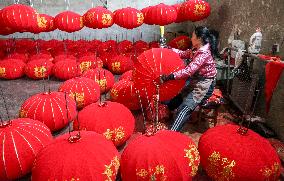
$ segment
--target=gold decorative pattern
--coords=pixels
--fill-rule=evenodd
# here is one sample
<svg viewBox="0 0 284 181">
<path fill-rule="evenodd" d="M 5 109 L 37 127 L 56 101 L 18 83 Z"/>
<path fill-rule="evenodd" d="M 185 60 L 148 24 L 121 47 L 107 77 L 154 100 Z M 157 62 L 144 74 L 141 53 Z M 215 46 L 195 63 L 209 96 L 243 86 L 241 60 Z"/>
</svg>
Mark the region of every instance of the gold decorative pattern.
<svg viewBox="0 0 284 181">
<path fill-rule="evenodd" d="M 19 115 L 20 118 L 24 118 L 27 117 L 27 111 L 23 109 L 21 109 Z"/>
<path fill-rule="evenodd" d="M 79 66 L 82 74 L 84 72 L 87 70 L 89 70 L 92 64 L 92 62 L 90 61 L 84 61 L 82 62 L 81 62 Z"/>
<path fill-rule="evenodd" d="M 107 129 L 108 130 L 104 133 L 102 134 L 104 135 L 106 139 L 111 140 L 117 142 L 118 142 L 124 139 L 125 135 L 125 133 L 124 128 L 120 126 L 120 127 L 113 129 L 115 130 Z"/>
<path fill-rule="evenodd" d="M 138 25 L 143 24 L 144 20 L 144 18 L 143 13 L 137 13 L 137 24 L 140 24 Z"/>
<path fill-rule="evenodd" d="M 233 159 L 232 161 L 227 158 L 222 158 L 219 152 L 215 152 L 215 150 L 208 158 L 209 163 L 207 173 L 208 171 L 208 175 L 212 177 L 214 180 L 225 181 L 232 180 L 235 176 L 233 169 L 236 164 L 236 163 Z"/>
<path fill-rule="evenodd" d="M 193 11 L 194 15 L 199 16 L 203 16 L 205 14 L 206 6 L 202 4 L 196 4 L 194 9 L 194 13 Z"/>
<path fill-rule="evenodd" d="M 114 89 L 113 89 L 111 91 L 111 96 L 113 100 L 116 100 L 118 96 L 118 90 Z"/>
<path fill-rule="evenodd" d="M 114 180 L 111 178 L 114 177 L 117 173 L 120 166 L 120 164 L 119 160 L 117 156 L 116 156 L 110 161 L 112 162 L 108 165 L 105 165 L 105 171 L 104 169 L 103 175 L 106 175 L 107 179 L 104 181 L 110 181 Z"/>
<path fill-rule="evenodd" d="M 280 167 L 279 163 L 276 163 L 276 162 L 270 167 L 272 168 L 266 167 L 265 168 L 260 170 L 260 171 L 264 177 L 268 179 L 269 181 L 269 179 L 272 175 L 276 180 L 277 176 L 278 171 L 279 173 Z"/>
<path fill-rule="evenodd" d="M 45 66 L 38 66 L 40 67 L 35 67 L 34 69 L 34 73 L 35 77 L 40 78 L 42 78 L 46 76 L 46 72 L 47 70 Z"/>
<path fill-rule="evenodd" d="M 102 80 L 96 79 L 95 80 L 99 85 L 101 89 L 105 89 L 106 86 L 107 88 L 107 80 L 105 79 L 100 79 Z"/>
<path fill-rule="evenodd" d="M 185 154 L 184 158 L 185 157 L 189 159 L 189 168 L 190 166 L 192 170 L 190 174 L 191 176 L 195 176 L 198 170 L 198 164 L 195 162 L 199 162 L 200 157 L 199 154 L 199 153 L 195 145 L 191 144 L 190 144 L 188 149 L 184 149 L 185 153 Z"/>
<path fill-rule="evenodd" d="M 120 66 L 121 66 L 120 62 L 115 62 L 113 63 L 112 64 L 112 70 L 115 72 L 119 72 L 120 70 Z"/>
<path fill-rule="evenodd" d="M 75 95 L 76 97 L 76 102 L 78 107 L 80 108 L 84 106 L 84 92 L 80 93 L 76 92 L 71 92 L 69 95 L 71 98 L 75 100 Z"/>
<path fill-rule="evenodd" d="M 45 17 L 41 17 L 40 15 L 37 15 L 37 23 L 39 28 L 46 28 L 47 26 L 47 21 Z"/>
<path fill-rule="evenodd" d="M 162 165 L 158 165 L 152 168 L 147 169 L 141 168 L 143 169 L 136 169 L 136 174 L 139 178 L 140 177 L 144 179 L 147 179 L 148 176 L 151 181 L 154 180 L 152 181 L 158 180 L 165 181 L 167 177 L 165 174 L 165 167 Z"/>
<path fill-rule="evenodd" d="M 80 17 L 79 21 L 80 19 L 80 26 L 82 29 L 84 25 L 83 18 L 83 17 Z"/>
<path fill-rule="evenodd" d="M 6 71 L 4 67 L 0 67 L 0 77 L 5 77 L 6 75 Z"/>
<path fill-rule="evenodd" d="M 112 23 L 112 18 L 110 14 L 104 14 L 106 13 L 102 14 L 102 24 L 105 25 L 111 25 Z"/>
<path fill-rule="evenodd" d="M 183 39 L 178 41 L 177 40 L 177 45 L 179 49 L 184 48 L 185 48 L 185 40 Z"/>
<path fill-rule="evenodd" d="M 88 21 L 92 21 L 94 17 L 93 13 L 87 13 L 87 16 L 86 16 L 88 20 Z"/>
</svg>

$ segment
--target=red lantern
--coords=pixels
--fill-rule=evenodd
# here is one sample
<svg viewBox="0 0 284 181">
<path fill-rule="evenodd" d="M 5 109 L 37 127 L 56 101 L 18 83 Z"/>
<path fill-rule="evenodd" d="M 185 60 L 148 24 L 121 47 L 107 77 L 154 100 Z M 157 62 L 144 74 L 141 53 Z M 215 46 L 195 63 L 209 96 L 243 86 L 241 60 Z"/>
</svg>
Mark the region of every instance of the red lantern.
<svg viewBox="0 0 284 181">
<path fill-rule="evenodd" d="M 98 68 L 102 68 L 103 66 L 103 62 L 99 57 L 91 56 L 84 56 L 80 58 L 79 59 L 79 65 L 81 73 L 82 73 L 90 69 Z"/>
<path fill-rule="evenodd" d="M 56 139 L 50 144 L 43 149 L 37 156 L 32 172 L 32 180 L 34 181 L 53 180 L 51 181 L 60 180 L 77 181 L 100 180 L 115 181 L 116 176 L 120 165 L 119 160 L 119 153 L 111 142 L 106 140 L 104 137 L 94 132 L 80 131 L 80 137 L 73 137 L 76 139 L 70 139 L 69 135 L 67 134 L 61 136 Z"/>
<path fill-rule="evenodd" d="M 143 12 L 144 19 L 144 23 L 149 25 L 153 25 L 153 22 L 152 24 L 151 19 L 147 19 L 146 16 L 147 18 L 147 14 L 148 10 L 153 6 L 148 6 L 150 7 L 146 7 L 141 10 L 142 14 Z"/>
<path fill-rule="evenodd" d="M 79 76 L 81 74 L 79 66 L 76 61 L 60 61 L 56 63 L 55 63 L 53 68 L 53 72 L 55 77 L 62 80 L 66 80 Z"/>
<path fill-rule="evenodd" d="M 121 54 L 125 54 L 131 52 L 133 48 L 132 42 L 128 40 L 124 40 L 120 42 L 119 42 L 117 46 L 118 52 Z"/>
<path fill-rule="evenodd" d="M 56 28 L 54 24 L 54 17 L 50 16 L 46 14 L 39 14 L 38 21 L 37 19 L 37 24 L 36 31 L 33 32 L 33 33 L 48 32 L 55 30 Z"/>
<path fill-rule="evenodd" d="M 39 59 L 35 60 L 28 62 L 25 68 L 25 73 L 29 78 L 36 79 L 41 79 L 46 78 L 52 74 L 52 71 L 53 63 L 49 62 L 51 61 L 47 61 L 44 59 Z"/>
<path fill-rule="evenodd" d="M 186 50 L 190 48 L 191 46 L 191 41 L 189 37 L 187 36 L 179 36 L 175 38 L 168 43 L 168 44 L 170 47 L 182 50 Z"/>
<path fill-rule="evenodd" d="M 122 180 L 126 181 L 141 180 L 139 181 L 158 180 L 192 180 L 192 178 L 196 173 L 198 169 L 199 161 L 199 154 L 195 144 L 190 138 L 180 133 L 171 131 L 161 130 L 163 131 L 158 131 L 155 135 L 151 136 L 142 135 L 131 141 L 125 149 L 121 157 L 121 172 Z"/>
<path fill-rule="evenodd" d="M 129 109 L 128 109 L 123 105 L 119 103 L 106 101 L 102 104 L 94 103 L 86 107 L 81 111 L 79 113 L 78 118 L 80 125 L 80 129 L 84 130 L 93 131 L 104 135 L 106 139 L 111 140 L 117 146 L 119 146 L 126 142 L 126 140 L 130 137 L 134 130 L 135 122 L 134 116 L 132 114 Z M 74 122 L 74 128 L 78 131 L 78 122 Z"/>
<path fill-rule="evenodd" d="M 128 29 L 132 29 L 138 27 L 142 25 L 144 21 L 144 17 L 142 12 L 136 9 L 129 7 L 125 8 L 119 9 L 114 12 L 114 22 L 118 25 L 124 28 Z"/>
<path fill-rule="evenodd" d="M 146 18 L 146 22 L 150 22 L 150 24 L 153 24 L 162 26 L 170 24 L 176 21 L 177 17 L 177 13 L 175 8 L 171 6 L 170 6 L 162 3 L 155 6 L 150 7 L 147 12 L 146 15 L 145 20 Z"/>
<path fill-rule="evenodd" d="M 119 80 L 125 80 L 123 79 L 131 80 L 132 82 L 133 76 L 132 77 L 133 70 L 130 70 L 124 73 L 120 76 Z"/>
<path fill-rule="evenodd" d="M 140 105 L 137 93 L 132 81 L 125 79 L 124 79 L 115 83 L 112 88 L 110 92 L 110 96 L 112 101 L 117 102 L 122 104 L 131 110 L 137 110 L 141 108 L 141 105 Z"/>
<path fill-rule="evenodd" d="M 1 151 L 0 155 L 2 159 L 1 158 L 0 165 L 0 180 L 15 180 L 28 174 L 32 169 L 35 158 L 38 152 L 45 146 L 51 142 L 52 136 L 50 130 L 41 122 L 25 118 L 12 120 L 6 125 L 1 124 L 0 129 L 1 134 L 0 137 L 1 143 L 0 147 Z"/>
<path fill-rule="evenodd" d="M 77 77 L 66 81 L 59 87 L 59 91 L 62 92 L 66 92 L 71 98 L 76 100 L 77 103 L 77 107 L 80 109 L 92 103 L 94 103 L 98 101 L 99 100 L 100 92 L 100 88 L 98 84 L 94 81 L 91 79 L 83 77 Z"/>
<path fill-rule="evenodd" d="M 182 15 L 185 19 L 186 20 L 193 21 L 193 22 L 202 20 L 206 18 L 210 15 L 211 8 L 209 3 L 205 1 L 201 0 L 189 0 L 185 2 L 184 2 L 180 8 L 181 8 L 180 10 Z"/>
<path fill-rule="evenodd" d="M 84 26 L 83 21 L 83 17 L 76 13 L 69 11 L 65 11 L 55 16 L 55 24 L 58 29 L 64 31 L 69 32 L 69 33 L 81 30 Z"/>
<path fill-rule="evenodd" d="M 24 69 L 26 64 L 24 62 L 20 61 L 17 59 L 6 59 L 8 60 L 0 61 L 0 78 L 7 79 L 16 79 L 22 77 L 24 74 Z"/>
<path fill-rule="evenodd" d="M 110 71 L 101 68 L 97 68 L 95 69 L 91 69 L 84 72 L 82 76 L 88 78 L 95 80 L 98 83 L 100 87 L 100 91 L 101 93 L 105 93 L 109 91 L 112 87 L 113 86 L 115 81 L 114 76 Z"/>
<path fill-rule="evenodd" d="M 129 70 L 133 69 L 133 62 L 130 58 L 130 57 L 125 56 L 121 55 L 119 55 L 115 57 L 108 62 L 107 66 L 110 71 L 115 74 L 121 74 Z"/>
<path fill-rule="evenodd" d="M 89 10 L 84 14 L 83 19 L 84 17 L 84 22 L 85 26 L 86 26 L 90 28 L 98 29 L 107 28 L 112 26 L 114 22 L 113 20 L 113 16 L 112 12 L 105 8 L 101 6 L 99 6 L 94 8 L 93 8 Z"/>
<path fill-rule="evenodd" d="M 185 17 L 183 15 L 181 6 L 183 5 L 181 4 L 176 4 L 171 6 L 174 7 L 176 10 L 177 14 L 177 18 L 175 22 L 176 23 L 184 22 L 185 21 Z"/>
<path fill-rule="evenodd" d="M 205 132 L 201 137 L 199 143 L 199 149 L 201 157 L 201 164 L 209 176 L 214 180 L 230 180 L 234 181 L 245 180 L 255 181 L 274 180 L 278 180 L 280 173 L 280 166 L 281 164 L 279 158 L 274 149 L 267 140 L 251 130 L 249 130 L 246 134 L 243 129 L 238 130 L 239 126 L 227 124 L 228 125 L 214 127 Z"/>
<path fill-rule="evenodd" d="M 65 100 L 65 94 L 60 92 L 48 92 L 46 93 L 42 93 L 34 95 L 26 100 L 25 101 L 22 105 L 20 110 L 19 117 L 24 118 L 26 117 L 29 118 L 41 121 L 42 122 L 49 127 L 51 131 L 55 131 L 59 130 L 63 128 L 67 125 L 69 121 L 74 119 L 76 115 L 76 105 L 74 100 L 73 100 L 68 96 L 67 95 Z M 67 106 L 68 110 L 67 110 L 66 109 L 66 103 L 67 101 Z M 67 112 L 68 111 L 68 119 L 67 116 Z"/>
</svg>

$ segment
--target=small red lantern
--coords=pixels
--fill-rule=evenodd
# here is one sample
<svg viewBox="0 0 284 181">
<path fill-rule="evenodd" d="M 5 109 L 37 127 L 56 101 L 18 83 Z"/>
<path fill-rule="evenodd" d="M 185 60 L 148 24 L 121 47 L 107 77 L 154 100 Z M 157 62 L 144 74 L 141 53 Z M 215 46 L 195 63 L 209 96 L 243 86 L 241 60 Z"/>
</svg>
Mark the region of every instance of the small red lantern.
<svg viewBox="0 0 284 181">
<path fill-rule="evenodd" d="M 115 81 L 114 76 L 111 72 L 102 68 L 98 68 L 94 69 L 91 69 L 84 72 L 82 76 L 88 78 L 95 80 L 99 85 L 100 87 L 100 91 L 101 93 L 105 93 L 109 91 L 112 87 L 113 86 Z"/>
<path fill-rule="evenodd" d="M 132 72 L 133 74 L 133 70 L 128 70 L 130 71 L 127 71 L 120 76 L 119 80 L 127 79 L 128 80 L 132 80 L 133 79 Z"/>
<path fill-rule="evenodd" d="M 107 66 L 110 71 L 115 74 L 121 74 L 129 70 L 133 69 L 133 62 L 130 57 L 125 56 L 121 55 L 119 55 L 115 57 L 108 62 Z"/>
<path fill-rule="evenodd" d="M 20 61 L 17 59 L 6 59 L 8 60 L 0 61 L 0 78 L 7 79 L 16 79 L 22 77 L 24 74 L 24 69 L 26 64 L 24 62 Z"/>
<path fill-rule="evenodd" d="M 0 139 L 1 143 L 0 147 L 1 151 L 0 154 L 1 158 L 0 165 L 0 180 L 4 181 L 9 180 L 15 180 L 20 178 L 31 172 L 35 158 L 38 152 L 44 147 L 52 141 L 52 136 L 50 130 L 42 123 L 38 121 L 26 118 L 21 118 L 19 119 L 12 120 L 4 125 L 3 126 L 3 122 L 0 126 Z"/>
<path fill-rule="evenodd" d="M 134 131 L 135 121 L 134 117 L 128 108 L 121 104 L 116 102 L 111 102 L 107 101 L 102 104 L 98 103 L 94 103 L 86 107 L 81 111 L 79 113 L 78 118 L 80 125 L 80 129 L 84 130 L 93 131 L 104 135 L 106 139 L 111 140 L 117 146 L 119 146 L 126 142 Z M 74 127 L 77 131 L 78 128 L 78 122 L 74 122 Z"/>
<path fill-rule="evenodd" d="M 280 168 L 281 164 L 277 153 L 268 141 L 253 131 L 245 128 L 241 128 L 237 125 L 226 124 L 228 125 L 219 126 L 212 128 L 205 132 L 201 137 L 199 141 L 199 148 L 202 168 L 204 168 L 209 176 L 214 180 L 228 180 L 237 181 L 242 180 L 259 181 L 270 180 L 277 181 L 280 175 Z"/>
<path fill-rule="evenodd" d="M 168 45 L 172 48 L 174 48 L 182 50 L 186 50 L 190 48 L 191 46 L 191 39 L 187 36 L 179 36 L 175 38 L 168 43 Z"/>
<path fill-rule="evenodd" d="M 181 8 L 180 10 L 182 15 L 186 20 L 193 21 L 193 22 L 202 20 L 206 18 L 210 15 L 211 8 L 209 3 L 205 1 L 201 0 L 187 0 L 189 1 L 184 2 L 180 8 Z"/>
<path fill-rule="evenodd" d="M 55 16 L 55 24 L 58 29 L 64 31 L 69 32 L 69 33 L 81 30 L 84 26 L 83 21 L 83 17 L 76 13 L 69 11 L 65 11 Z"/>
<path fill-rule="evenodd" d="M 61 129 L 65 127 L 68 123 L 70 121 L 74 119 L 76 115 L 76 105 L 75 101 L 70 98 L 69 96 L 65 96 L 65 94 L 61 92 L 48 92 L 46 93 L 42 93 L 34 95 L 26 100 L 25 101 L 22 105 L 19 113 L 19 117 L 24 118 L 29 118 L 41 121 L 42 122 L 46 125 L 48 126 L 51 131 L 56 131 Z M 67 109 L 69 110 L 66 110 L 66 101 L 67 103 Z M 67 111 L 68 113 L 68 118 L 67 115 Z"/>
<path fill-rule="evenodd" d="M 145 20 L 146 18 L 146 22 L 150 22 L 150 24 L 153 24 L 162 26 L 170 24 L 176 21 L 177 17 L 177 13 L 175 8 L 171 6 L 170 6 L 162 3 L 155 6 L 150 7 L 147 12 L 146 15 Z"/>
<path fill-rule="evenodd" d="M 66 92 L 71 98 L 76 100 L 77 104 L 77 107 L 80 109 L 92 103 L 94 103 L 98 101 L 99 100 L 100 92 L 100 88 L 98 84 L 94 81 L 91 79 L 83 77 L 77 77 L 66 81 L 59 87 L 59 91 L 62 92 Z"/>
<path fill-rule="evenodd" d="M 82 73 L 90 69 L 98 68 L 102 68 L 103 66 L 103 62 L 99 57 L 91 56 L 84 56 L 80 58 L 79 59 L 79 66 L 81 73 Z"/>
<path fill-rule="evenodd" d="M 112 12 L 105 8 L 101 6 L 99 6 L 94 8 L 93 8 L 89 10 L 84 14 L 83 19 L 84 17 L 84 22 L 85 26 L 86 26 L 90 28 L 98 29 L 107 28 L 112 26 L 114 22 L 113 20 L 113 16 Z"/>
<path fill-rule="evenodd" d="M 53 72 L 55 77 L 62 80 L 66 80 L 79 76 L 81 74 L 79 66 L 77 62 L 75 61 L 60 61 L 56 63 L 55 63 L 53 67 Z"/>
<path fill-rule="evenodd" d="M 50 62 L 45 59 L 36 59 L 38 60 L 29 61 L 25 67 L 25 73 L 29 78 L 36 79 L 41 79 L 46 78 L 52 74 L 52 71 L 53 63 Z"/>
<path fill-rule="evenodd" d="M 129 7 L 125 8 L 119 9 L 114 12 L 114 22 L 118 25 L 124 28 L 128 29 L 132 29 L 138 27 L 142 25 L 144 21 L 144 17 L 142 12 L 134 8 Z"/>
</svg>

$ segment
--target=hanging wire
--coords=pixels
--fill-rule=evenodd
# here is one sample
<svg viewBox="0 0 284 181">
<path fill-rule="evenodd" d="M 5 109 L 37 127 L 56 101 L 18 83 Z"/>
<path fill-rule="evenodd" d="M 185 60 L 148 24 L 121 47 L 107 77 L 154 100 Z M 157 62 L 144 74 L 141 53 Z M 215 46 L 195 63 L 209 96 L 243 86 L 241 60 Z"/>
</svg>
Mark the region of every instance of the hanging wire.
<svg viewBox="0 0 284 181">
<path fill-rule="evenodd" d="M 138 90 L 136 90 L 136 93 L 138 97 L 140 106 L 142 112 L 143 120 L 143 135 L 146 131 L 146 120 L 145 111 L 143 107 L 141 98 L 140 91 Z"/>
<path fill-rule="evenodd" d="M 19 4 L 19 0 L 14 0 L 14 4 Z"/>
<path fill-rule="evenodd" d="M 68 0 L 64 0 L 65 2 L 67 12 L 68 11 L 70 6 L 70 1 Z"/>
<path fill-rule="evenodd" d="M 32 8 L 34 5 L 32 0 L 29 0 L 29 4 Z"/>
<path fill-rule="evenodd" d="M 152 117 L 152 121 L 156 120 L 155 119 L 153 111 L 151 107 L 151 104 L 149 100 L 148 93 L 146 88 L 144 88 L 145 93 L 148 106 L 149 109 L 150 107 L 150 112 Z M 146 109 L 147 109 L 147 108 L 146 107 Z"/>
</svg>

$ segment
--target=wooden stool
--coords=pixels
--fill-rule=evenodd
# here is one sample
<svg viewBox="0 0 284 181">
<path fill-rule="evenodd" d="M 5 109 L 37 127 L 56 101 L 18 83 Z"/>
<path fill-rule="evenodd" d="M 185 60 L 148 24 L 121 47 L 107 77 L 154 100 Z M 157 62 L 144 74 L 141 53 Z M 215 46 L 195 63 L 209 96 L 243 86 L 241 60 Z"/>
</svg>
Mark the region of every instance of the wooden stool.
<svg viewBox="0 0 284 181">
<path fill-rule="evenodd" d="M 198 121 L 204 120 L 208 120 L 209 118 L 209 122 L 213 123 L 214 127 L 215 127 L 217 123 L 217 119 L 219 110 L 220 104 L 215 104 L 215 103 L 213 104 L 201 105 L 199 108 L 198 117 Z"/>
</svg>

